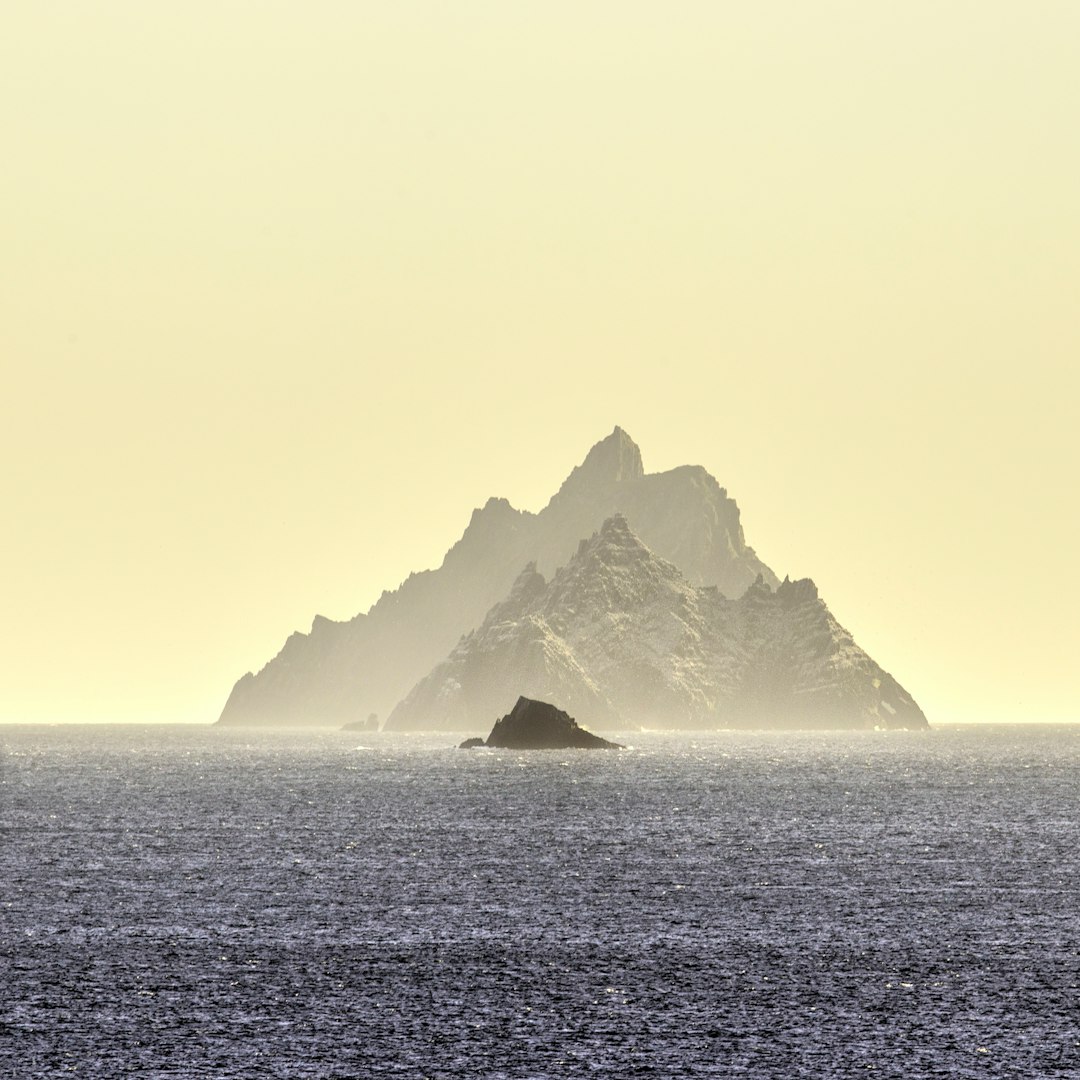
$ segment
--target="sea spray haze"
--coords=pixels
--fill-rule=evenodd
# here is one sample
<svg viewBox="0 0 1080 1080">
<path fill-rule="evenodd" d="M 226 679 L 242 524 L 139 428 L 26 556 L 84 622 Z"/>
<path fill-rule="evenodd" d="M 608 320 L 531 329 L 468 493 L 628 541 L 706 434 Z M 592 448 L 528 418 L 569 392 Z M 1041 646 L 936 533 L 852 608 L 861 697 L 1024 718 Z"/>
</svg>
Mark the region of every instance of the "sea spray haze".
<svg viewBox="0 0 1080 1080">
<path fill-rule="evenodd" d="M 919 732 L 628 734 L 623 752 L 456 750 L 445 736 L 126 727 L 8 727 L 3 734 L 0 935 L 0 1073 L 21 1080 L 56 1077 L 599 1076 L 903 1077 L 1070 1076 L 1079 1072 L 1080 831 L 1074 811 L 1080 728 L 941 728 Z"/>
</svg>

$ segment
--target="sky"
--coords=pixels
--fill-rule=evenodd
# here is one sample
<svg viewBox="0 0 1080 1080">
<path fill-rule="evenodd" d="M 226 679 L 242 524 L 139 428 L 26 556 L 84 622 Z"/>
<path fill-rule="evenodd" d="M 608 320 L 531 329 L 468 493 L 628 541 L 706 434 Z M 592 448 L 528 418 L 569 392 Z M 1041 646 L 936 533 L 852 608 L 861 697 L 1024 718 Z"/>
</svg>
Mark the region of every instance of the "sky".
<svg viewBox="0 0 1080 1080">
<path fill-rule="evenodd" d="M 0 24 L 0 721 L 214 721 L 238 676 L 261 666 L 317 613 L 348 619 L 415 570 L 435 566 L 489 495 L 538 511 L 592 445 L 619 424 L 640 444 L 647 471 L 701 463 L 740 503 L 747 540 L 780 575 L 813 577 L 834 614 L 936 721 L 1078 719 L 1077 467 L 1080 457 L 1080 4 L 986 0 L 703 2 L 442 2 L 57 0 L 5 4 Z"/>
</svg>

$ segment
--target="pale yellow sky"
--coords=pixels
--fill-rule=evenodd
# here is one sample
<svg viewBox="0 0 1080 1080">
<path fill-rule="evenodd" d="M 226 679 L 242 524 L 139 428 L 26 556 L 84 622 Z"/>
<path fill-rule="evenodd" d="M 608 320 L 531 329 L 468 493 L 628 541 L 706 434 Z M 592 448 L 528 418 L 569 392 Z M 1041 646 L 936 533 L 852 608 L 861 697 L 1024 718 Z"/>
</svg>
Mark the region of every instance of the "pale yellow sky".
<svg viewBox="0 0 1080 1080">
<path fill-rule="evenodd" d="M 214 720 L 236 676 L 263 663 L 316 612 L 346 618 L 442 555 L 489 494 L 537 510 L 590 445 L 620 423 L 641 445 L 647 470 L 705 464 L 741 503 L 748 540 L 779 574 L 813 575 L 835 615 L 915 696 L 931 719 L 1076 719 L 1080 425 L 1080 6 L 1073 2 L 562 3 L 70 2 L 8 3 L 0 14 L 0 507 L 0 719 Z"/>
</svg>

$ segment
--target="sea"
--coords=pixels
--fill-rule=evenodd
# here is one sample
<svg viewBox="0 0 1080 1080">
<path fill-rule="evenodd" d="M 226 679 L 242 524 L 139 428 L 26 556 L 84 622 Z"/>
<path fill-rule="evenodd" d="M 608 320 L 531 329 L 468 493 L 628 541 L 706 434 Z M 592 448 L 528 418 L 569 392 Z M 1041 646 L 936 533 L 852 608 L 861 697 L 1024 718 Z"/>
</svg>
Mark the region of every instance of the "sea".
<svg viewBox="0 0 1080 1080">
<path fill-rule="evenodd" d="M 191 725 L 17 725 L 0 728 L 0 1077 L 417 1077 L 1080 1077 L 1080 726 L 956 725 L 919 732 L 625 733 L 626 751 L 458 751 L 454 736 L 262 731 Z"/>
</svg>

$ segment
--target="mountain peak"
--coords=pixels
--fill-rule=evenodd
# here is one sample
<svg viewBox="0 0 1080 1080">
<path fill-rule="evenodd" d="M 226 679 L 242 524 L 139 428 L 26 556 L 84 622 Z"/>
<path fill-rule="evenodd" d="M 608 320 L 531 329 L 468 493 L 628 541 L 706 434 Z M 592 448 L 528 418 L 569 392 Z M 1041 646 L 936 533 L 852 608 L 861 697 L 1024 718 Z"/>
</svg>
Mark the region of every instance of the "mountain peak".
<svg viewBox="0 0 1080 1080">
<path fill-rule="evenodd" d="M 559 495 L 574 491 L 588 491 L 622 482 L 640 479 L 644 474 L 640 449 L 624 430 L 616 426 L 610 435 L 594 445 L 589 451 L 581 465 L 575 467 L 560 489 Z"/>
<path fill-rule="evenodd" d="M 582 464 L 581 469 L 599 478 L 615 482 L 638 479 L 644 475 L 644 471 L 640 449 L 630 436 L 621 428 L 616 425 L 610 435 L 593 446 Z"/>
<path fill-rule="evenodd" d="M 621 546 L 644 546 L 632 531 L 623 513 L 617 512 L 603 522 L 598 534 L 602 541 L 609 544 L 617 544 Z"/>
<path fill-rule="evenodd" d="M 591 553 L 603 552 L 613 548 L 631 551 L 651 557 L 655 557 L 648 547 L 633 532 L 623 514 L 617 512 L 602 522 L 601 527 L 589 537 L 581 539 L 575 558 L 581 558 Z"/>
<path fill-rule="evenodd" d="M 548 589 L 548 600 L 556 606 L 563 605 L 572 610 L 590 609 L 600 612 L 624 611 L 642 602 L 646 596 L 685 591 L 689 587 L 679 569 L 656 554 L 636 536 L 623 515 L 617 513 L 604 521 L 600 529 L 589 538 L 581 541 L 574 557 L 554 575 Z"/>
</svg>

